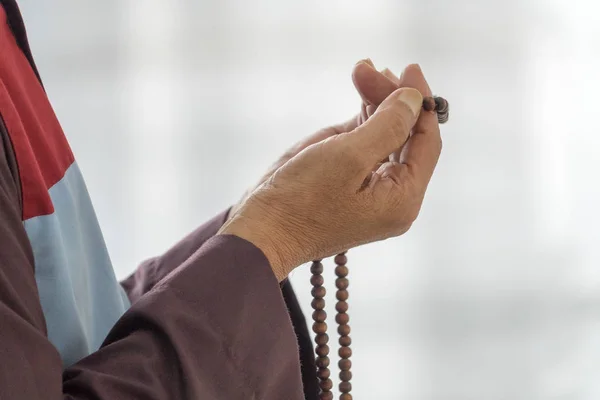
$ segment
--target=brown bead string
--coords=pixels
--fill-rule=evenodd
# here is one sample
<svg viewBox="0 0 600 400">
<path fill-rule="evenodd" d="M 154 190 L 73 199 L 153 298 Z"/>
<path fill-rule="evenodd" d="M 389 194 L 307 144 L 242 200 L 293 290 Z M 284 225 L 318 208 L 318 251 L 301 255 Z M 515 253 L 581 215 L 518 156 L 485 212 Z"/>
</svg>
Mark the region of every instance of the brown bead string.
<svg viewBox="0 0 600 400">
<path fill-rule="evenodd" d="M 338 325 L 339 343 L 340 347 L 338 353 L 340 360 L 338 364 L 340 369 L 339 377 L 340 379 L 339 387 L 340 395 L 340 400 L 352 400 L 352 396 L 350 392 L 352 388 L 350 381 L 352 377 L 350 356 L 352 355 L 350 334 L 349 317 L 347 313 L 349 307 L 347 301 L 349 296 L 348 289 L 349 284 L 348 275 L 347 258 L 344 252 L 336 256 L 334 260 L 336 264 L 335 274 L 337 275 L 336 284 L 337 289 L 336 296 L 337 300 L 336 307 L 336 321 Z"/>
<path fill-rule="evenodd" d="M 317 375 L 319 379 L 319 385 L 321 389 L 320 400 L 333 400 L 333 394 L 331 391 L 333 384 L 330 378 L 331 373 L 328 367 L 330 366 L 329 351 L 326 318 L 325 303 L 326 288 L 323 286 L 324 280 L 322 275 L 323 271 L 323 266 L 320 260 L 314 260 L 311 266 L 311 283 L 313 287 L 311 291 L 313 298 L 311 305 L 314 310 L 312 317 L 314 321 L 313 326 L 313 331 L 315 334 L 316 354 Z"/>
<path fill-rule="evenodd" d="M 317 375 L 319 379 L 319 385 L 321 389 L 320 400 L 333 400 L 331 373 L 329 369 L 330 362 L 326 319 L 325 302 L 326 289 L 323 285 L 323 266 L 321 260 L 314 260 L 311 266 L 311 283 L 313 287 L 311 292 L 313 297 L 311 305 L 313 309 L 313 330 L 315 334 Z M 336 268 L 335 272 L 337 277 L 336 282 L 337 291 L 336 296 L 337 300 L 336 307 L 336 321 L 338 325 L 339 343 L 340 347 L 338 353 L 340 360 L 338 364 L 340 370 L 339 379 L 340 400 L 352 400 L 350 379 L 352 378 L 350 358 L 352 354 L 350 332 L 348 309 L 348 288 L 349 284 L 348 275 L 347 258 L 344 252 L 335 257 Z"/>
<path fill-rule="evenodd" d="M 313 315 L 313 330 L 315 334 L 317 375 L 319 380 L 319 385 L 321 389 L 320 400 L 333 400 L 331 373 L 329 369 L 330 362 L 326 319 L 325 302 L 326 290 L 324 286 L 323 267 L 321 260 L 314 260 L 311 266 L 312 301 Z M 346 251 L 335 256 L 336 270 L 335 268 L 337 290 L 336 295 L 337 300 L 336 307 L 336 321 L 338 325 L 339 343 L 340 347 L 338 353 L 339 357 L 340 379 L 339 387 L 340 395 L 340 400 L 353 400 L 350 392 L 352 388 L 350 381 L 352 377 L 351 368 L 352 364 L 350 358 L 352 354 L 350 332 L 348 309 L 347 301 L 349 296 L 348 289 L 349 284 Z M 423 98 L 423 110 L 428 111 L 435 111 L 438 118 L 438 123 L 442 124 L 448 121 L 449 115 L 449 102 L 441 97 L 435 96 Z"/>
</svg>

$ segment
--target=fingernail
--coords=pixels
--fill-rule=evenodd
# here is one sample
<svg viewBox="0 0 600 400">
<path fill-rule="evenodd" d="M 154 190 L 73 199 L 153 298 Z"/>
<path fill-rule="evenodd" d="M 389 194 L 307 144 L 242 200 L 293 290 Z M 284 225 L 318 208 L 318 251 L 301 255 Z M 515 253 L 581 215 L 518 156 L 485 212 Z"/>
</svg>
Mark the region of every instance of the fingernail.
<svg viewBox="0 0 600 400">
<path fill-rule="evenodd" d="M 414 64 L 410 64 L 407 66 L 407 70 L 408 68 L 413 69 L 414 69 L 418 71 L 421 71 L 422 73 L 422 70 L 419 64 L 417 63 L 412 63 Z"/>
<path fill-rule="evenodd" d="M 402 80 L 406 73 L 409 69 L 423 72 L 422 71 L 419 64 L 417 64 L 413 63 L 406 66 L 402 73 L 400 77 L 400 80 Z"/>
<path fill-rule="evenodd" d="M 373 68 L 374 68 L 374 64 L 370 58 L 365 58 L 367 59 L 363 59 L 356 63 L 358 64 L 363 63 L 368 65 Z"/>
<path fill-rule="evenodd" d="M 418 90 L 411 88 L 401 88 L 397 98 L 402 102 L 408 106 L 411 110 L 414 116 L 417 117 L 419 114 L 422 107 L 423 98 L 421 94 Z"/>
<path fill-rule="evenodd" d="M 381 71 L 381 72 L 383 75 L 391 79 L 397 79 L 395 75 L 390 69 L 386 68 Z"/>
</svg>

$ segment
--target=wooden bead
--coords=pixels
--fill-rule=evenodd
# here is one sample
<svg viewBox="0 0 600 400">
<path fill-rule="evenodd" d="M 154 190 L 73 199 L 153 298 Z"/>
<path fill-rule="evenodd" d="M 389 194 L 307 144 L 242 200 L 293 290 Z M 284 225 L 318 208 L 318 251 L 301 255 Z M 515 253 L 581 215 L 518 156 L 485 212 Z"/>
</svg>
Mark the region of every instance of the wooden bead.
<svg viewBox="0 0 600 400">
<path fill-rule="evenodd" d="M 310 281 L 313 286 L 322 286 L 324 283 L 324 279 L 322 275 L 313 275 L 312 277 L 311 275 Z"/>
<path fill-rule="evenodd" d="M 353 400 L 352 395 L 348 393 L 342 393 L 339 398 L 341 400 Z"/>
<path fill-rule="evenodd" d="M 336 281 L 336 287 L 341 290 L 345 290 L 348 288 L 349 284 L 349 282 L 347 278 L 337 278 Z"/>
<path fill-rule="evenodd" d="M 322 274 L 324 269 L 322 264 L 319 262 L 313 262 L 310 269 L 312 274 Z"/>
<path fill-rule="evenodd" d="M 315 298 L 324 298 L 326 294 L 326 290 L 325 288 L 321 286 L 322 287 L 313 287 L 311 291 L 312 296 Z"/>
<path fill-rule="evenodd" d="M 319 323 L 324 323 L 327 317 L 327 313 L 323 310 L 315 310 L 312 315 L 313 320 Z"/>
<path fill-rule="evenodd" d="M 340 325 L 347 325 L 349 321 L 349 315 L 345 313 L 338 313 L 335 318 L 336 322 Z"/>
<path fill-rule="evenodd" d="M 339 265 L 335 268 L 335 272 L 336 276 L 341 277 L 345 277 L 349 274 L 349 270 L 347 266 L 343 265 Z"/>
<path fill-rule="evenodd" d="M 347 312 L 349 307 L 347 302 L 341 301 L 339 302 L 337 302 L 335 308 L 336 306 L 336 311 L 340 313 L 345 313 Z"/>
<path fill-rule="evenodd" d="M 352 355 L 352 351 L 350 347 L 340 347 L 338 351 L 338 355 L 343 359 L 349 359 L 351 356 Z"/>
<path fill-rule="evenodd" d="M 338 367 L 343 371 L 349 371 L 351 368 L 352 364 L 351 360 L 347 359 L 340 359 L 338 363 Z"/>
<path fill-rule="evenodd" d="M 329 369 L 325 368 L 323 369 L 318 369 L 317 374 L 318 378 L 321 380 L 325 380 L 330 378 L 331 374 Z"/>
<path fill-rule="evenodd" d="M 435 101 L 433 97 L 424 97 L 423 100 L 423 109 L 426 111 L 434 111 L 436 107 L 436 105 Z"/>
<path fill-rule="evenodd" d="M 344 382 L 348 382 L 351 380 L 352 376 L 352 372 L 348 370 L 344 370 L 339 373 L 340 380 Z"/>
<path fill-rule="evenodd" d="M 449 104 L 447 100 L 441 97 L 434 97 L 438 119 L 438 123 L 442 124 L 448 121 L 449 115 Z"/>
<path fill-rule="evenodd" d="M 319 384 L 320 388 L 324 391 L 330 391 L 333 387 L 333 382 L 329 379 L 325 379 L 327 380 L 322 380 Z"/>
<path fill-rule="evenodd" d="M 449 115 L 449 104 L 447 100 L 442 97 L 436 96 L 432 97 L 425 97 L 423 100 L 423 109 L 426 111 L 434 111 L 437 113 L 438 123 L 442 124 L 448 121 Z"/>
<path fill-rule="evenodd" d="M 327 357 L 318 357 L 316 361 L 316 365 L 320 368 L 327 368 L 330 364 L 330 359 Z"/>
<path fill-rule="evenodd" d="M 443 124 L 447 122 L 449 118 L 449 114 L 448 113 L 444 113 L 442 114 L 438 114 L 438 122 L 439 124 Z"/>
<path fill-rule="evenodd" d="M 344 393 L 348 393 L 351 391 L 352 387 L 351 383 L 349 382 L 342 382 L 339 384 L 339 388 L 340 392 Z"/>
<path fill-rule="evenodd" d="M 434 96 L 434 100 L 436 107 L 436 111 L 439 113 L 446 113 L 448 110 L 448 102 L 444 98 L 436 96 L 435 98 Z"/>
<path fill-rule="evenodd" d="M 322 298 L 316 298 L 312 300 L 311 305 L 313 309 L 317 310 L 321 310 L 325 308 L 325 300 Z"/>
<path fill-rule="evenodd" d="M 325 334 L 327 331 L 327 324 L 324 322 L 316 322 L 318 323 L 314 323 L 312 328 L 314 333 L 321 334 Z"/>
<path fill-rule="evenodd" d="M 350 346 L 352 342 L 350 337 L 348 336 L 341 336 L 339 339 L 339 344 L 342 346 L 346 347 Z"/>
<path fill-rule="evenodd" d="M 337 254 L 339 255 L 335 256 L 334 261 L 337 265 L 343 265 L 347 264 L 347 258 L 345 254 Z"/>
<path fill-rule="evenodd" d="M 317 334 L 315 337 L 315 343 L 318 345 L 324 345 L 328 343 L 329 342 L 329 338 L 327 334 Z"/>
<path fill-rule="evenodd" d="M 321 357 L 324 357 L 328 355 L 330 350 L 328 345 L 321 345 L 316 347 L 316 354 Z"/>
<path fill-rule="evenodd" d="M 348 300 L 349 296 L 349 292 L 346 290 L 339 290 L 336 292 L 336 296 L 337 300 L 341 301 L 345 301 Z"/>
<path fill-rule="evenodd" d="M 333 393 L 331 392 L 322 392 L 320 395 L 320 400 L 333 400 Z"/>
<path fill-rule="evenodd" d="M 348 325 L 342 325 L 338 327 L 338 334 L 343 336 L 347 336 L 350 334 L 351 330 L 350 326 Z"/>
</svg>

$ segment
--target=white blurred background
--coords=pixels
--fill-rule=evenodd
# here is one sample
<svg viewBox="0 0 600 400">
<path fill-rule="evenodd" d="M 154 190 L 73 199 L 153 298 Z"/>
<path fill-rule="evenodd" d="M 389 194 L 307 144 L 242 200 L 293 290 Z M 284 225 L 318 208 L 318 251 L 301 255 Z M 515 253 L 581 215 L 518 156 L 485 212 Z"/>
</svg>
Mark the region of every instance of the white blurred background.
<svg viewBox="0 0 600 400">
<path fill-rule="evenodd" d="M 290 144 L 326 125 L 344 120 L 358 111 L 359 100 L 349 79 L 353 64 L 361 58 L 371 57 L 379 68 L 388 67 L 399 73 L 407 63 L 420 63 L 434 91 L 451 100 L 451 122 L 443 127 L 444 151 L 418 221 L 406 236 L 351 251 L 349 256 L 351 271 L 351 317 L 354 357 L 354 398 L 424 400 L 596 400 L 600 398 L 600 189 L 597 166 L 600 76 L 600 6 L 596 1 L 520 0 L 319 0 L 298 1 L 286 0 L 20 0 L 33 51 L 51 99 L 85 175 L 119 277 L 125 277 L 143 259 L 163 251 L 189 231 L 233 203 Z M 305 310 L 310 311 L 308 271 L 304 266 L 292 277 Z M 327 276 L 333 294 L 332 268 Z"/>
</svg>

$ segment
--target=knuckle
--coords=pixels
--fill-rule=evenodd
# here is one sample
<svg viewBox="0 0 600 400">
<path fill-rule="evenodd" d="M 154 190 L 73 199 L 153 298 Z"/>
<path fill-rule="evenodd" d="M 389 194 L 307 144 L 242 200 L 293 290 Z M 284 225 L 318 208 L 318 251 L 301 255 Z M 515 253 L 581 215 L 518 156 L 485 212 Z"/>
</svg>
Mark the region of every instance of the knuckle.
<svg viewBox="0 0 600 400">
<path fill-rule="evenodd" d="M 410 229 L 413 225 L 417 217 L 416 215 L 410 214 L 405 214 L 400 218 L 396 220 L 396 226 L 395 224 L 394 234 L 395 236 L 399 236 L 405 233 L 410 230 Z"/>
<path fill-rule="evenodd" d="M 398 205 L 395 219 L 396 223 L 396 229 L 399 235 L 404 233 L 408 231 L 412 226 L 417 219 L 420 212 L 420 208 L 418 204 L 403 202 L 402 204 Z"/>
<path fill-rule="evenodd" d="M 380 191 L 377 196 L 379 200 L 377 203 L 381 206 L 378 209 L 374 210 L 377 216 L 377 223 L 381 229 L 391 236 L 399 236 L 407 232 L 412 226 L 419 216 L 421 207 L 421 197 L 415 190 L 410 181 L 404 180 L 400 183 L 386 185 L 385 190 Z"/>
<path fill-rule="evenodd" d="M 405 218 L 405 224 L 411 226 L 417 219 L 420 213 L 420 208 L 418 207 L 411 207 L 408 211 Z"/>
<path fill-rule="evenodd" d="M 406 224 L 399 226 L 397 231 L 395 233 L 396 236 L 400 236 L 404 234 L 409 231 L 412 226 L 412 223 L 407 223 L 409 224 Z"/>
</svg>

